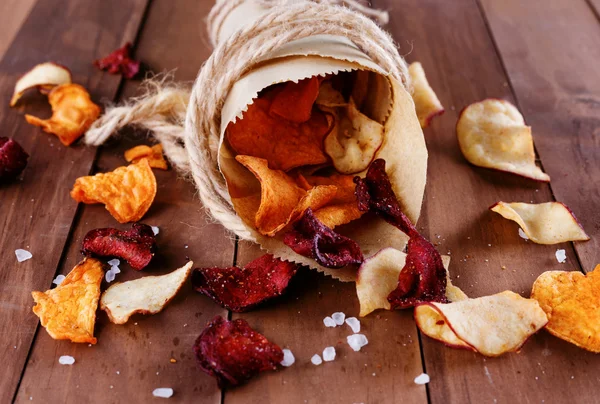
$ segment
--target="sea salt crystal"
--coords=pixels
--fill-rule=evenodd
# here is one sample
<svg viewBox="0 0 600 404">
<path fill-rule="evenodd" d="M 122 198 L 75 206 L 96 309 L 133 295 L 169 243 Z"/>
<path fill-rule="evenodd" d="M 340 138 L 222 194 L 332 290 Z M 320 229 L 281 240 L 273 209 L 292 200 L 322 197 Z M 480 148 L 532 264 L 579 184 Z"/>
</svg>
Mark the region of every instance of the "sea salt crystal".
<svg viewBox="0 0 600 404">
<path fill-rule="evenodd" d="M 18 262 L 22 262 L 28 260 L 32 258 L 32 254 L 28 251 L 23 249 L 18 249 L 14 251 L 17 258 Z"/>
<path fill-rule="evenodd" d="M 52 283 L 56 285 L 59 285 L 64 281 L 65 277 L 64 275 L 60 274 L 61 275 L 57 275 L 55 279 L 54 279 Z"/>
<path fill-rule="evenodd" d="M 335 348 L 330 346 L 331 347 L 326 347 L 323 351 L 323 360 L 326 361 L 332 361 L 335 359 L 336 353 Z"/>
<path fill-rule="evenodd" d="M 326 327 L 336 327 L 336 322 L 330 317 L 328 316 L 323 319 L 323 322 Z"/>
<path fill-rule="evenodd" d="M 75 359 L 72 356 L 64 355 L 59 358 L 59 363 L 62 365 L 71 365 L 75 363 Z"/>
<path fill-rule="evenodd" d="M 288 367 L 294 364 L 295 362 L 295 358 L 291 350 L 287 349 L 283 349 L 284 358 L 283 359 L 280 363 L 283 367 Z"/>
<path fill-rule="evenodd" d="M 321 357 L 317 354 L 316 354 L 312 356 L 311 361 L 314 365 L 319 365 L 323 362 L 322 361 Z"/>
<path fill-rule="evenodd" d="M 345 315 L 343 312 L 335 312 L 337 313 L 333 313 L 331 317 L 334 321 L 336 325 L 344 325 Z"/>
<path fill-rule="evenodd" d="M 155 226 L 151 226 L 152 232 L 153 230 L 154 235 L 158 235 L 160 230 L 159 227 Z"/>
<path fill-rule="evenodd" d="M 157 388 L 153 390 L 153 393 L 152 393 L 154 397 L 166 398 L 170 398 L 173 394 L 174 393 L 172 388 Z"/>
<path fill-rule="evenodd" d="M 563 249 L 558 249 L 555 254 L 556 258 L 559 263 L 562 263 L 566 262 L 566 251 Z"/>
<path fill-rule="evenodd" d="M 350 317 L 345 320 L 345 323 L 351 328 L 354 333 L 356 333 L 360 332 L 361 326 L 360 321 L 355 317 Z"/>
<path fill-rule="evenodd" d="M 430 378 L 428 374 L 422 373 L 414 379 L 414 383 L 420 385 L 426 384 L 430 382 Z"/>
<path fill-rule="evenodd" d="M 112 259 L 108 261 L 108 265 L 110 265 L 111 267 L 118 266 L 116 267 L 120 266 L 120 260 L 118 259 Z"/>
<path fill-rule="evenodd" d="M 354 334 L 347 337 L 347 341 L 349 345 L 354 351 L 358 352 L 364 346 L 368 344 L 368 340 L 365 335 L 361 334 Z"/>
<path fill-rule="evenodd" d="M 519 228 L 518 231 L 519 236 L 524 239 L 527 240 L 529 240 L 529 238 L 521 228 Z"/>
<path fill-rule="evenodd" d="M 110 282 L 114 281 L 116 274 L 120 273 L 121 272 L 118 266 L 113 266 L 106 272 L 105 277 L 106 282 L 110 283 Z"/>
</svg>

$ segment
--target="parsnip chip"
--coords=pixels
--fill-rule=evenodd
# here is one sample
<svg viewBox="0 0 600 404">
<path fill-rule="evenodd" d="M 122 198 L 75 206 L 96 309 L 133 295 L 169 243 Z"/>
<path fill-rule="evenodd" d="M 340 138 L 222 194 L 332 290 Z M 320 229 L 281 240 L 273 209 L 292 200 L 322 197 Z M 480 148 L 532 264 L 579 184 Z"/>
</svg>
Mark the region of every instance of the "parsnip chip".
<svg viewBox="0 0 600 404">
<path fill-rule="evenodd" d="M 538 277 L 533 286 L 531 297 L 539 302 L 541 307 L 550 319 L 545 328 L 552 334 L 579 347 L 595 353 L 600 353 L 600 296 L 598 292 L 600 288 L 600 264 L 593 271 L 585 275 L 579 272 L 551 271 L 545 272 Z"/>
<path fill-rule="evenodd" d="M 391 248 L 385 248 L 365 260 L 359 269 L 356 284 L 356 288 L 360 306 L 360 312 L 359 316 L 363 317 L 378 309 L 392 310 L 388 297 L 393 290 L 395 290 L 398 284 L 399 275 L 405 265 L 406 259 L 406 254 L 398 250 Z M 464 292 L 451 283 L 448 269 L 450 260 L 450 256 L 442 256 L 442 260 L 447 273 L 446 296 L 452 302 L 468 299 Z"/>
<path fill-rule="evenodd" d="M 409 75 L 414 88 L 412 96 L 415 105 L 417 116 L 422 128 L 425 128 L 429 126 L 431 120 L 435 117 L 443 114 L 445 110 L 434 91 L 429 84 L 423 68 L 420 62 L 414 62 L 409 67 Z"/>
<path fill-rule="evenodd" d="M 148 162 L 145 158 L 136 163 L 125 167 L 120 167 L 111 172 L 82 177 L 77 179 L 71 192 L 71 197 L 78 202 L 89 204 L 98 203 L 103 203 L 112 216 L 121 223 L 136 222 L 140 220 L 150 208 L 157 191 L 156 179 Z"/>
<path fill-rule="evenodd" d="M 583 229 L 571 210 L 564 204 L 557 202 L 551 202 L 536 204 L 521 203 L 519 202 L 507 203 L 502 201 L 493 205 L 490 209 L 507 219 L 516 221 L 530 240 L 539 244 L 555 244 L 570 241 L 586 241 L 590 239 Z"/>
<path fill-rule="evenodd" d="M 494 295 L 445 304 L 434 302 L 423 303 L 415 308 L 415 317 L 417 324 L 421 331 L 430 337 L 439 340 L 448 346 L 469 349 L 491 357 L 499 356 L 505 353 L 518 351 L 530 336 L 546 325 L 548 318 L 536 300 L 524 298 L 510 291 L 505 291 Z"/>
<path fill-rule="evenodd" d="M 136 163 L 143 158 L 147 158 L 149 163 L 150 167 L 165 170 L 169 169 L 167 163 L 163 155 L 163 149 L 161 144 L 157 144 L 151 147 L 144 145 L 140 145 L 132 148 L 125 151 L 124 156 L 126 161 L 132 163 Z"/>
<path fill-rule="evenodd" d="M 459 144 L 464 157 L 474 165 L 512 173 L 543 182 L 549 182 L 551 178 L 535 165 L 535 155 L 531 131 L 531 127 L 525 125 L 524 119 L 516 107 L 507 101 L 496 99 L 486 99 L 486 100 L 469 105 L 462 112 L 457 123 L 456 130 Z"/>
<path fill-rule="evenodd" d="M 96 344 L 96 339 L 93 335 L 97 307 L 100 294 L 100 285 L 104 275 L 103 264 L 98 260 L 91 258 L 86 258 L 75 267 L 56 288 L 43 292 L 33 291 L 32 296 L 36 304 L 33 308 L 33 312 L 40 318 L 41 324 L 53 339 L 68 339 L 74 342 Z"/>
<path fill-rule="evenodd" d="M 160 276 L 148 276 L 134 280 L 121 283 L 116 283 L 109 287 L 102 295 L 100 302 L 100 308 L 106 312 L 111 322 L 118 324 L 125 324 L 132 315 L 136 313 L 147 314 L 155 314 L 159 312 L 173 299 L 189 276 L 192 270 L 193 262 L 189 261 L 186 265 L 168 274 Z"/>
<path fill-rule="evenodd" d="M 29 89 L 36 87 L 42 92 L 47 92 L 56 86 L 71 83 L 72 77 L 70 70 L 63 66 L 52 62 L 45 62 L 47 63 L 38 64 L 22 76 L 16 83 L 13 95 L 10 102 L 11 107 L 15 106 L 20 98 Z"/>
<path fill-rule="evenodd" d="M 48 99 L 53 113 L 51 118 L 44 120 L 31 115 L 25 115 L 27 122 L 33 125 L 41 127 L 45 132 L 55 134 L 64 146 L 69 146 L 82 136 L 98 117 L 101 111 L 100 107 L 92 102 L 89 94 L 86 89 L 77 84 L 64 84 L 54 88 L 49 94 Z"/>
<path fill-rule="evenodd" d="M 308 187 L 316 187 L 329 185 L 333 185 L 338 188 L 335 197 L 324 206 L 314 211 L 315 217 L 328 227 L 333 229 L 334 227 L 348 223 L 361 217 L 365 213 L 358 209 L 357 199 L 354 193 L 355 187 L 353 176 L 335 174 L 328 177 L 312 176 L 302 177 L 298 179 L 305 182 Z"/>
</svg>

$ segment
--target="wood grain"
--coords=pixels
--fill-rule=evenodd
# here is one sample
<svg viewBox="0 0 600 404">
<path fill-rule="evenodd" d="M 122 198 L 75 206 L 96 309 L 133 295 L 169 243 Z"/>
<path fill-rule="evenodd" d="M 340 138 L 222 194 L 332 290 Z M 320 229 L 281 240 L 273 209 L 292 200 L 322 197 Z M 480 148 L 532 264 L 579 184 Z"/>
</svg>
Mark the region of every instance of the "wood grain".
<svg viewBox="0 0 600 404">
<path fill-rule="evenodd" d="M 28 125 L 22 116 L 24 112 L 48 116 L 50 111 L 45 98 L 34 92 L 26 95 L 17 108 L 10 109 L 7 104 L 18 76 L 38 63 L 53 60 L 69 66 L 74 76 L 74 81 L 87 87 L 95 100 L 113 99 L 120 81 L 119 77 L 104 75 L 91 65 L 92 61 L 126 41 L 134 38 L 146 4 L 146 0 L 112 1 L 101 2 L 83 1 L 45 0 L 36 4 L 0 63 L 0 124 L 3 136 L 14 137 L 31 156 L 28 166 L 19 180 L 0 188 L 0 226 L 3 230 L 0 237 L 0 322 L 3 326 L 1 353 L 4 365 L 0 373 L 0 402 L 7 402 L 12 399 L 39 320 L 31 312 L 32 302 L 30 291 L 43 290 L 49 287 L 56 271 L 77 207 L 67 193 L 76 178 L 89 172 L 93 161 L 95 151 L 81 146 L 63 147 L 55 137 L 44 133 L 38 128 Z M 24 248 L 32 252 L 33 259 L 18 264 L 13 252 L 18 248 Z M 120 9 L 124 14 L 112 15 L 106 10 Z"/>
<path fill-rule="evenodd" d="M 126 325 L 112 325 L 103 311 L 99 311 L 96 332 L 98 344 L 94 347 L 51 339 L 43 329 L 39 331 L 17 398 L 17 402 L 28 402 L 29 397 L 44 398 L 50 402 L 78 403 L 87 401 L 102 402 L 147 402 L 153 399 L 152 392 L 157 387 L 171 387 L 176 391 L 170 402 L 220 403 L 221 395 L 214 380 L 198 369 L 191 347 L 207 321 L 218 314 L 227 316 L 227 311 L 192 290 L 189 281 L 176 298 L 159 314 L 152 316 L 133 316 Z M 159 252 L 149 267 L 139 274 L 123 263 L 117 281 L 136 279 L 142 276 L 167 273 L 183 265 L 188 257 L 198 266 L 230 266 L 233 260 L 234 242 L 220 225 L 209 222 L 192 183 L 180 178 L 177 172 L 172 169 L 166 172 L 154 169 L 158 184 L 157 198 L 143 222 L 161 228 L 157 239 Z M 212 49 L 201 45 L 203 32 L 191 21 L 202 21 L 212 4 L 193 1 L 178 2 L 176 8 L 170 0 L 157 0 L 152 3 L 136 48 L 136 56 L 156 72 L 176 70 L 175 76 L 178 81 L 191 81 Z M 81 258 L 81 241 L 87 231 L 100 227 L 128 228 L 117 223 L 101 205 L 86 205 L 81 210 L 61 271 L 66 275 Z M 149 144 L 142 134 L 125 131 L 119 141 L 114 141 L 101 149 L 95 171 L 106 172 L 124 164 L 123 151 L 137 144 Z M 138 93 L 139 81 L 126 81 L 122 97 L 126 99 Z M 56 364 L 60 355 L 71 355 L 77 359 L 72 367 Z M 177 23 L 185 19 L 189 24 Z M 178 362 L 170 363 L 171 357 Z"/>
<path fill-rule="evenodd" d="M 10 44 L 19 30 L 23 22 L 36 2 L 36 0 L 3 0 L 2 4 L 0 4 L 0 60 L 10 45 Z"/>
</svg>

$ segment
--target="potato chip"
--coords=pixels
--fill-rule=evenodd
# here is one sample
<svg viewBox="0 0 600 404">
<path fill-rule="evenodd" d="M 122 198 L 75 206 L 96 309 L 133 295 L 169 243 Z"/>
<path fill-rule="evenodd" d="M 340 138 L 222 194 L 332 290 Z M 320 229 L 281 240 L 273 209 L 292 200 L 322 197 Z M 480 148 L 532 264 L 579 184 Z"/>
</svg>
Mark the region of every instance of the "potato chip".
<svg viewBox="0 0 600 404">
<path fill-rule="evenodd" d="M 329 80 L 323 82 L 322 81 L 317 98 L 315 102 L 318 106 L 325 107 L 340 107 L 344 106 L 348 104 L 341 92 L 340 92 L 334 88 L 331 81 Z"/>
<path fill-rule="evenodd" d="M 22 76 L 16 83 L 13 95 L 10 102 L 11 107 L 15 106 L 20 98 L 29 89 L 36 87 L 42 92 L 51 90 L 55 86 L 72 83 L 72 76 L 70 70 L 63 66 L 52 62 L 48 62 L 37 65 Z"/>
<path fill-rule="evenodd" d="M 98 203 L 103 203 L 112 216 L 121 223 L 134 222 L 139 221 L 149 209 L 154 199 L 157 189 L 156 179 L 145 157 L 137 163 L 124 167 L 120 167 L 111 172 L 82 177 L 77 179 L 71 192 L 71 197 L 78 202 L 89 204 Z"/>
<path fill-rule="evenodd" d="M 100 308 L 106 312 L 111 322 L 118 324 L 125 324 L 132 315 L 137 313 L 146 314 L 155 314 L 161 311 L 175 296 L 179 291 L 189 276 L 192 270 L 193 262 L 189 261 L 186 265 L 168 274 L 160 276 L 148 276 L 122 283 L 117 282 L 108 288 L 102 295 L 100 302 Z"/>
<path fill-rule="evenodd" d="M 416 113 L 422 128 L 428 127 L 432 119 L 437 116 L 443 114 L 445 110 L 434 91 L 429 84 L 422 65 L 418 62 L 414 62 L 409 67 L 409 74 L 413 87 L 413 92 L 412 97 L 415 104 Z"/>
<path fill-rule="evenodd" d="M 583 229 L 571 210 L 564 204 L 557 202 L 551 202 L 536 204 L 521 203 L 517 202 L 510 203 L 502 202 L 498 202 L 489 208 L 507 219 L 516 221 L 530 240 L 539 244 L 555 244 L 570 241 L 586 241 L 590 239 Z"/>
<path fill-rule="evenodd" d="M 536 300 L 524 298 L 510 291 L 505 291 L 494 295 L 445 304 L 434 302 L 423 303 L 415 308 L 415 318 L 418 326 L 422 332 L 432 338 L 437 339 L 449 346 L 470 349 L 486 356 L 494 357 L 509 352 L 519 351 L 528 338 L 549 322 L 546 315 Z"/>
<path fill-rule="evenodd" d="M 167 163 L 163 155 L 163 149 L 161 144 L 158 144 L 151 147 L 144 145 L 140 145 L 132 148 L 125 151 L 124 156 L 126 161 L 132 163 L 136 163 L 143 158 L 147 158 L 149 163 L 150 167 L 165 170 L 169 169 Z"/>
<path fill-rule="evenodd" d="M 288 82 L 284 84 L 282 89 L 275 94 L 271 103 L 269 114 L 274 117 L 279 117 L 295 123 L 300 123 L 307 122 L 311 117 L 312 109 L 319 92 L 319 88 L 321 79 L 315 76 L 314 77 L 301 80 L 297 83 L 293 82 Z"/>
<path fill-rule="evenodd" d="M 97 340 L 93 335 L 97 307 L 100 294 L 100 285 L 104 275 L 103 264 L 98 260 L 91 258 L 86 258 L 75 267 L 56 288 L 43 292 L 33 291 L 32 296 L 36 304 L 33 308 L 33 312 L 40 318 L 41 324 L 53 339 L 68 339 L 74 342 L 95 344 Z"/>
<path fill-rule="evenodd" d="M 64 146 L 69 146 L 82 136 L 98 117 L 101 111 L 100 107 L 92 102 L 89 94 L 86 89 L 79 85 L 75 84 L 64 84 L 54 88 L 48 95 L 48 99 L 53 111 L 52 117 L 46 120 L 30 115 L 25 115 L 27 122 L 33 125 L 41 127 L 45 132 L 55 134 Z"/>
<path fill-rule="evenodd" d="M 533 286 L 531 297 L 539 302 L 540 306 L 547 313 L 549 321 L 545 328 L 552 334 L 579 347 L 595 353 L 600 353 L 600 296 L 598 292 L 600 288 L 600 264 L 595 269 L 586 275 L 576 271 L 571 272 L 561 271 L 551 271 L 545 272 L 538 277 Z"/>
<path fill-rule="evenodd" d="M 551 178 L 535 165 L 535 155 L 532 136 L 530 127 L 525 125 L 524 119 L 518 110 L 513 105 L 506 101 L 497 99 L 488 99 L 467 106 L 462 112 L 457 123 L 456 130 L 460 148 L 465 158 L 474 165 L 512 173 L 543 182 L 549 182 Z"/>
</svg>

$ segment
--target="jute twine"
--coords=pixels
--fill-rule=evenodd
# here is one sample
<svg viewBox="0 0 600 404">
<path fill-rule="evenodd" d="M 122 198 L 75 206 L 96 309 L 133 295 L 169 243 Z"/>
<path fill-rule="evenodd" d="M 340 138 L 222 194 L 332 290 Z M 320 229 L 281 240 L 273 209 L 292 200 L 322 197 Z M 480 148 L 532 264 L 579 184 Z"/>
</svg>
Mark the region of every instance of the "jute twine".
<svg viewBox="0 0 600 404">
<path fill-rule="evenodd" d="M 124 126 L 131 125 L 148 130 L 162 143 L 165 154 L 175 167 L 193 178 L 203 204 L 210 214 L 225 227 L 243 239 L 254 240 L 253 236 L 233 209 L 224 178 L 218 168 L 218 147 L 220 138 L 221 112 L 227 95 L 235 83 L 256 64 L 287 43 L 314 35 L 334 35 L 346 37 L 393 78 L 408 87 L 408 70 L 391 37 L 367 17 L 349 8 L 330 4 L 330 1 L 313 2 L 304 0 L 288 1 L 283 5 L 278 0 L 270 12 L 257 21 L 241 28 L 223 43 L 219 44 L 201 69 L 191 91 L 176 85 L 154 80 L 146 84 L 146 93 L 125 105 L 108 108 L 105 114 L 95 122 L 85 136 L 85 142 L 90 145 L 99 145 Z M 212 30 L 217 23 L 213 18 L 209 24 Z M 216 7 L 223 6 L 223 2 L 219 2 Z M 226 0 L 234 3 L 238 0 Z"/>
</svg>

